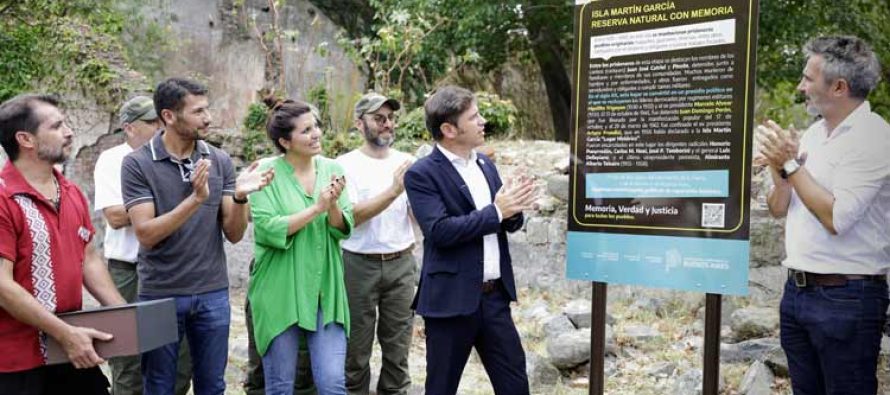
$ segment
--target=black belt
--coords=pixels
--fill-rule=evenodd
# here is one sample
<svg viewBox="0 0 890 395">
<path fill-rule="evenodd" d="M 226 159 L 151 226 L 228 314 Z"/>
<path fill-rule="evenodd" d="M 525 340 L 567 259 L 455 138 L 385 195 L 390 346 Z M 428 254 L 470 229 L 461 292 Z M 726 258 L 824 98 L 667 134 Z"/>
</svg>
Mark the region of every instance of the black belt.
<svg viewBox="0 0 890 395">
<path fill-rule="evenodd" d="M 492 280 L 485 281 L 482 283 L 482 287 L 481 289 L 483 294 L 491 293 L 492 292 L 498 289 L 501 283 L 501 279 L 494 279 Z"/>
<path fill-rule="evenodd" d="M 788 269 L 788 276 L 798 288 L 802 288 L 808 286 L 843 286 L 847 285 L 848 281 L 855 280 L 862 280 L 880 282 L 886 282 L 886 275 L 869 275 L 847 274 L 825 274 L 806 272 L 793 269 Z"/>
<path fill-rule="evenodd" d="M 108 266 L 123 269 L 132 269 L 136 266 L 135 262 L 131 263 L 131 262 L 124 261 L 113 259 L 108 259 Z"/>
<path fill-rule="evenodd" d="M 404 255 L 409 254 L 412 252 L 414 245 L 413 242 L 409 247 L 403 250 L 391 253 L 361 253 L 345 250 L 350 253 L 370 260 L 379 261 L 385 262 L 397 259 Z"/>
</svg>

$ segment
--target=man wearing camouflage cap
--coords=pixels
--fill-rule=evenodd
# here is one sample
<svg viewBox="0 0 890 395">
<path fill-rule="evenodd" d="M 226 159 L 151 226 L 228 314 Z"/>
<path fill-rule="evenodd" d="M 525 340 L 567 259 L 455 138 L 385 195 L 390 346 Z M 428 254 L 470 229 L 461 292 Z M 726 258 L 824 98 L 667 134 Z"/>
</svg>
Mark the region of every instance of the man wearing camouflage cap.
<svg viewBox="0 0 890 395">
<path fill-rule="evenodd" d="M 160 121 L 156 113 L 152 99 L 144 96 L 136 96 L 125 103 L 119 111 L 119 130 L 126 134 L 126 142 L 101 152 L 94 169 L 95 193 L 94 210 L 100 211 L 106 221 L 104 244 L 104 255 L 108 263 L 108 269 L 118 290 L 128 303 L 136 302 L 138 280 L 136 266 L 139 244 L 124 207 L 121 191 L 121 164 L 125 156 L 148 141 L 160 126 Z M 139 356 L 110 358 L 112 374 L 112 394 L 117 395 L 142 395 L 142 381 Z M 191 374 L 191 366 L 187 347 L 181 347 L 179 369 L 175 393 L 182 395 L 188 393 Z"/>
<path fill-rule="evenodd" d="M 395 112 L 401 108 L 399 101 L 374 93 L 367 93 L 355 105 L 355 128 L 364 135 L 364 145 L 337 158 L 344 170 L 348 186 L 346 190 L 354 206 L 355 226 L 352 236 L 342 242 L 346 286 L 350 309 L 351 333 L 348 341 L 346 365 L 346 383 L 349 394 L 368 394 L 371 376 L 369 362 L 373 344 L 375 326 L 382 353 L 382 364 L 376 394 L 406 394 L 410 384 L 408 357 L 412 334 L 413 314 L 411 308 L 414 292 L 414 277 L 416 265 L 412 252 L 415 241 L 411 217 L 403 182 L 405 172 L 414 160 L 413 156 L 391 148 L 395 138 Z"/>
</svg>

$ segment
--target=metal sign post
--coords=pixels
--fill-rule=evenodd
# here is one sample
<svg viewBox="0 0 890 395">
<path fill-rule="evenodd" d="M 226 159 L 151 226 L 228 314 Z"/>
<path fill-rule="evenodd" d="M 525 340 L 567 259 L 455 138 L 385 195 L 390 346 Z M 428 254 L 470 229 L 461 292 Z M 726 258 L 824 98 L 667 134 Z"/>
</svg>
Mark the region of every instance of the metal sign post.
<svg viewBox="0 0 890 395">
<path fill-rule="evenodd" d="M 705 314 L 704 343 L 703 372 L 703 395 L 717 395 L 719 388 L 719 365 L 721 318 L 722 295 L 706 293 Z"/>
<path fill-rule="evenodd" d="M 601 282 L 592 282 L 591 315 L 591 351 L 589 381 L 589 395 L 603 395 L 605 386 L 604 377 L 605 343 L 606 314 L 607 296 L 607 283 Z"/>
</svg>

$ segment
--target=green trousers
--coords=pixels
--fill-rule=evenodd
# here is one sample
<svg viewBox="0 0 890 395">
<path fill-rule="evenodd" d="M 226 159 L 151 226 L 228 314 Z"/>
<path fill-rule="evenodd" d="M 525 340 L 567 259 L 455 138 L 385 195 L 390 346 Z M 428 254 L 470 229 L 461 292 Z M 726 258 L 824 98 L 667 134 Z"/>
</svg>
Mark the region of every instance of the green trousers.
<svg viewBox="0 0 890 395">
<path fill-rule="evenodd" d="M 112 373 L 112 395 L 142 395 L 143 387 L 140 366 L 140 356 L 111 357 L 109 361 Z M 138 284 L 138 277 L 135 264 L 109 259 L 108 264 L 109 272 L 114 283 L 123 298 L 129 303 L 135 302 L 137 298 Z M 176 395 L 185 395 L 189 392 L 192 370 L 187 341 L 183 340 L 180 345 L 175 391 Z"/>
<path fill-rule="evenodd" d="M 411 384 L 408 363 L 409 350 L 411 346 L 414 314 L 411 308 L 415 290 L 414 279 L 417 264 L 410 251 L 393 260 L 384 261 L 344 250 L 343 257 L 351 323 L 350 336 L 348 340 L 346 364 L 346 380 L 347 390 L 350 395 L 369 395 L 371 377 L 370 362 L 375 332 L 382 351 L 382 364 L 376 390 L 378 395 L 406 394 Z"/>
</svg>

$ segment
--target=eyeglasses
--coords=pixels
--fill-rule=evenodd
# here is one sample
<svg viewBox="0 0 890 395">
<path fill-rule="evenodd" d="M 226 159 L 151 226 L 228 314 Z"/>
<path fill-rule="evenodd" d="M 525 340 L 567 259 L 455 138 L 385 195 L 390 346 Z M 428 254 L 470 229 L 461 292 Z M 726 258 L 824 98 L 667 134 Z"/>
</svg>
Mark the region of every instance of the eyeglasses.
<svg viewBox="0 0 890 395">
<path fill-rule="evenodd" d="M 386 122 L 388 120 L 394 124 L 397 123 L 398 118 L 395 113 L 391 113 L 387 116 L 380 114 L 365 114 L 371 116 L 375 123 L 379 125 L 384 125 Z"/>
</svg>

